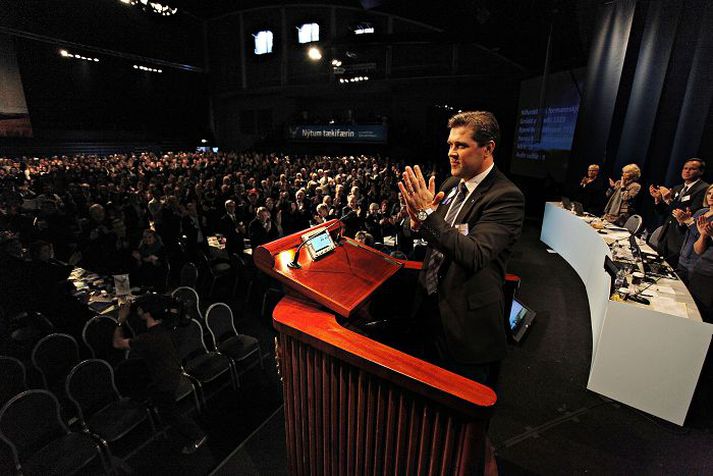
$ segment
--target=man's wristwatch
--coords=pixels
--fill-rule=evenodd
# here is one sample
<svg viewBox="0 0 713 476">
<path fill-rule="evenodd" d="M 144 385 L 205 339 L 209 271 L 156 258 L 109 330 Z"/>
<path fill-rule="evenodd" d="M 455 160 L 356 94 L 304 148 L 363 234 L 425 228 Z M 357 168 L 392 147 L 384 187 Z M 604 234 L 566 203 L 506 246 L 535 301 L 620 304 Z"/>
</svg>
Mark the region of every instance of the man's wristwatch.
<svg viewBox="0 0 713 476">
<path fill-rule="evenodd" d="M 416 215 L 417 220 L 421 222 L 425 221 L 430 214 L 434 211 L 432 208 L 426 208 L 418 211 Z"/>
</svg>

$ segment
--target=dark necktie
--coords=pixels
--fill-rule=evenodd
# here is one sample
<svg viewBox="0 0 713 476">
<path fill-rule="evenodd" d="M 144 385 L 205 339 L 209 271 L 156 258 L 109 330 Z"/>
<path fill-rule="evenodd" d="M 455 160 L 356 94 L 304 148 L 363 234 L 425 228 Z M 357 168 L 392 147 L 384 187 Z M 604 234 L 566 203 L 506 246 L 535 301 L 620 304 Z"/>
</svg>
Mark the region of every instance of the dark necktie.
<svg viewBox="0 0 713 476">
<path fill-rule="evenodd" d="M 427 266 L 426 283 L 426 289 L 428 295 L 434 294 L 437 290 L 438 282 L 438 271 L 443 262 L 444 258 L 443 254 L 434 248 L 432 248 Z M 461 182 L 458 188 L 458 192 L 455 197 L 451 206 L 446 215 L 445 220 L 451 227 L 460 210 L 461 205 L 468 193 L 465 183 Z"/>
</svg>

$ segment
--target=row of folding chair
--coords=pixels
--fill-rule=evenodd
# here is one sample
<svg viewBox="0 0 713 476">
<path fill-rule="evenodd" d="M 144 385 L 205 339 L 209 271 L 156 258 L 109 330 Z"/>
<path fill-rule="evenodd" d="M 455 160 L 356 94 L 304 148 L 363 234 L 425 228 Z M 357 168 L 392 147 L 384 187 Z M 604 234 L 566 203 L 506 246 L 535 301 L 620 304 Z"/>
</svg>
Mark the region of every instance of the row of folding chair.
<svg viewBox="0 0 713 476">
<path fill-rule="evenodd" d="M 226 303 L 216 303 L 209 306 L 204 315 L 201 311 L 200 304 L 200 298 L 195 289 L 183 285 L 172 292 L 172 296 L 182 303 L 184 312 L 192 319 L 197 321 L 200 325 L 204 335 L 204 339 L 209 341 L 208 347 L 228 355 L 237 362 L 241 362 L 254 353 L 258 354 L 262 368 L 262 353 L 257 339 L 244 334 L 240 334 L 237 330 L 232 310 Z"/>
<path fill-rule="evenodd" d="M 71 432 L 62 415 L 63 407 L 55 393 L 44 389 L 26 390 L 24 366 L 19 360 L 3 356 L 0 360 L 4 370 L 8 370 L 14 389 L 21 391 L 6 401 L 0 410 L 0 437 L 12 451 L 15 467 L 19 474 L 69 474 L 89 464 L 96 457 L 95 448 L 106 471 L 108 462 L 112 470 L 116 470 L 110 445 L 121 439 L 144 422 L 151 424 L 152 436 L 155 432 L 154 418 L 150 408 L 144 403 L 122 396 L 117 388 L 112 367 L 105 361 L 98 359 L 87 359 L 73 366 L 66 378 L 64 385 L 65 395 L 75 408 L 82 432 Z"/>
<path fill-rule="evenodd" d="M 223 303 L 215 303 L 208 308 L 204 317 L 200 310 L 200 298 L 194 289 L 187 287 L 179 287 L 172 293 L 173 297 L 179 300 L 183 303 L 185 313 L 191 318 L 187 325 L 177 327 L 174 332 L 177 349 L 186 373 L 197 380 L 201 389 L 203 384 L 209 383 L 229 371 L 235 389 L 240 385 L 240 368 L 249 357 L 256 356 L 260 367 L 264 368 L 262 353 L 258 340 L 254 337 L 238 333 L 235 325 L 232 311 L 228 305 Z M 210 350 L 205 341 L 207 335 L 211 341 Z"/>
<path fill-rule="evenodd" d="M 199 277 L 202 288 L 207 289 L 208 296 L 212 298 L 217 283 L 226 278 L 233 278 L 233 284 L 231 287 L 233 297 L 241 285 L 245 287 L 245 300 L 249 299 L 253 281 L 252 273 L 245 259 L 241 256 L 234 253 L 230 255 L 230 259 L 211 259 L 208 255 L 199 250 L 198 255 L 198 266 L 192 262 L 185 263 L 182 268 L 180 274 L 180 285 L 195 288 L 199 285 Z M 201 272 L 198 271 L 200 266 Z"/>
</svg>

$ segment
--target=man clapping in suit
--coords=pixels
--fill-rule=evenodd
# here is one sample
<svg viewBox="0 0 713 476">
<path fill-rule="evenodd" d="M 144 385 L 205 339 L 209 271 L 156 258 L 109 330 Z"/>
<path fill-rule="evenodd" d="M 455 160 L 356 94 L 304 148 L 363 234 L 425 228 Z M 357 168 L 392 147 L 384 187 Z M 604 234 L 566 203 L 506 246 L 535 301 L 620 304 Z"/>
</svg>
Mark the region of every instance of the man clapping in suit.
<svg viewBox="0 0 713 476">
<path fill-rule="evenodd" d="M 658 253 L 672 266 L 676 268 L 685 233 L 687 228 L 679 225 L 673 213 L 677 209 L 690 216 L 704 206 L 703 200 L 708 184 L 700 179 L 705 170 L 705 162 L 698 158 L 692 158 L 684 163 L 681 175 L 684 183 L 670 189 L 664 186 L 650 185 L 649 191 L 654 200 L 656 209 L 659 213 L 664 214 L 665 218 L 659 237 Z"/>
<path fill-rule="evenodd" d="M 445 181 L 437 193 L 433 176 L 427 184 L 419 168 L 407 167 L 399 188 L 405 200 L 413 229 L 417 229 L 429 245 L 419 277 L 420 297 L 419 315 L 426 323 L 426 351 L 439 365 L 472 379 L 493 386 L 496 380 L 500 361 L 505 357 L 507 345 L 504 323 L 504 302 L 502 289 L 507 260 L 520 234 L 524 217 L 524 197 L 521 191 L 500 172 L 494 164 L 493 153 L 499 141 L 499 126 L 493 114 L 488 112 L 463 112 L 449 119 L 448 154 L 452 176 Z"/>
</svg>

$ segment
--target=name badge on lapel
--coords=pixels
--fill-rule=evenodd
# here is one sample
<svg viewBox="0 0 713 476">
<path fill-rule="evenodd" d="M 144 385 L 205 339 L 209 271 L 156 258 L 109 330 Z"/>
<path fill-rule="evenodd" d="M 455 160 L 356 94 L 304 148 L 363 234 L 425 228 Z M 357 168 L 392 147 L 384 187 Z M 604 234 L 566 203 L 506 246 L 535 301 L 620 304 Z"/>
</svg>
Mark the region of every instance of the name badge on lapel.
<svg viewBox="0 0 713 476">
<path fill-rule="evenodd" d="M 469 231 L 469 228 L 467 223 L 463 223 L 465 224 L 456 224 L 455 227 L 457 231 L 465 236 L 467 236 Z"/>
<path fill-rule="evenodd" d="M 685 202 L 690 200 L 691 198 L 691 196 L 690 195 L 686 195 L 682 197 L 681 196 L 680 202 Z"/>
</svg>

